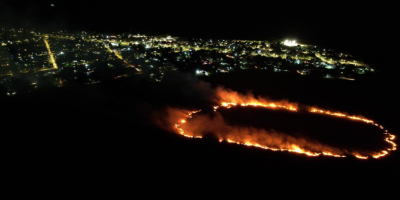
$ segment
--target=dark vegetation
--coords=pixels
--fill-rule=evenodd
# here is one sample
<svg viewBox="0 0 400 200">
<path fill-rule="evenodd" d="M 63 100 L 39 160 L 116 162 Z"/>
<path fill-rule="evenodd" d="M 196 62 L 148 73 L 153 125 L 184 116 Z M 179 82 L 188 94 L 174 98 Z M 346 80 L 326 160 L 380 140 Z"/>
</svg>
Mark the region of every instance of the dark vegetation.
<svg viewBox="0 0 400 200">
<path fill-rule="evenodd" d="M 13 157 L 17 170 L 26 171 L 26 164 L 50 171 L 66 170 L 65 175 L 86 173 L 94 178 L 104 170 L 111 170 L 118 174 L 131 169 L 153 173 L 153 170 L 171 168 L 176 175 L 201 171 L 235 170 L 238 174 L 246 175 L 248 169 L 267 172 L 272 171 L 281 173 L 289 171 L 297 173 L 310 172 L 309 177 L 317 177 L 321 173 L 326 174 L 335 173 L 354 174 L 374 173 L 379 174 L 383 171 L 387 174 L 396 173 L 398 153 L 394 152 L 380 160 L 358 160 L 351 157 L 340 159 L 323 157 L 313 158 L 286 153 L 272 152 L 259 149 L 220 143 L 211 137 L 198 140 L 187 139 L 154 125 L 154 113 L 161 112 L 168 107 L 195 108 L 211 106 L 206 90 L 197 90 L 194 80 L 181 75 L 166 75 L 164 83 L 148 82 L 138 77 L 124 78 L 95 85 L 66 87 L 42 90 L 26 95 L 19 95 L 2 100 L 3 107 L 3 139 L 7 144 L 6 155 L 19 155 Z M 347 111 L 351 113 L 364 115 L 382 124 L 394 134 L 398 136 L 399 128 L 395 117 L 397 97 L 388 93 L 379 92 L 383 84 L 387 89 L 394 87 L 386 82 L 369 83 L 307 78 L 282 74 L 276 75 L 262 74 L 250 72 L 218 76 L 206 78 L 214 85 L 221 84 L 244 93 L 250 87 L 255 94 L 265 95 L 278 100 L 284 98 L 306 104 Z M 280 113 L 266 112 L 264 118 L 278 120 Z M 351 130 L 340 139 L 355 139 Z M 311 118 L 300 118 L 297 123 Z M 247 115 L 258 116 L 252 112 Z M 330 120 L 324 122 L 332 125 Z M 346 126 L 353 125 L 346 122 Z"/>
</svg>

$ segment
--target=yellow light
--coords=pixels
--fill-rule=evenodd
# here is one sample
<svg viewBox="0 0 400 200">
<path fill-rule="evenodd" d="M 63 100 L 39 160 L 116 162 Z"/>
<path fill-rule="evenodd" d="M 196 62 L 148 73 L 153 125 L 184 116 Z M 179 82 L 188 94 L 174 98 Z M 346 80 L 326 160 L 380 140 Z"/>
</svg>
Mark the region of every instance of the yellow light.
<svg viewBox="0 0 400 200">
<path fill-rule="evenodd" d="M 46 45 L 46 47 L 49 53 L 50 58 L 50 62 L 53 64 L 53 68 L 56 69 L 58 69 L 58 67 L 55 60 L 54 56 L 46 39 L 44 39 L 44 41 Z"/>
<path fill-rule="evenodd" d="M 285 46 L 293 47 L 294 46 L 298 46 L 298 43 L 294 40 L 292 41 L 286 40 L 284 43 Z"/>
</svg>

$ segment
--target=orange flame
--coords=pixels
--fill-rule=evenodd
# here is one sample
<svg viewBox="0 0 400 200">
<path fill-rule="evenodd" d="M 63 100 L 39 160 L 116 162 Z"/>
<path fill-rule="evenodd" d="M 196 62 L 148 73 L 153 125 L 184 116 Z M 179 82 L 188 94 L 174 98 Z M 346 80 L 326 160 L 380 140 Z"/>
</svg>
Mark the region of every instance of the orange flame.
<svg viewBox="0 0 400 200">
<path fill-rule="evenodd" d="M 357 152 L 353 152 L 348 150 L 342 150 L 325 145 L 296 138 L 281 133 L 269 132 L 260 129 L 240 127 L 235 127 L 225 124 L 222 117 L 217 111 L 220 107 L 230 108 L 236 106 L 246 107 L 250 106 L 255 107 L 260 107 L 272 109 L 285 109 L 289 111 L 298 111 L 297 105 L 286 102 L 270 102 L 262 98 L 256 98 L 250 94 L 246 96 L 233 91 L 224 90 L 219 88 L 217 94 L 221 102 L 219 106 L 213 106 L 216 115 L 213 120 L 203 116 L 198 116 L 207 124 L 218 124 L 218 128 L 202 125 L 204 124 L 196 125 L 196 123 L 188 125 L 186 120 L 202 110 L 189 112 L 185 119 L 181 119 L 175 126 L 179 134 L 189 138 L 202 138 L 202 133 L 199 129 L 210 132 L 214 132 L 219 138 L 219 142 L 225 141 L 229 143 L 264 149 L 274 151 L 284 151 L 294 153 L 302 154 L 315 157 L 320 155 L 338 158 L 343 158 L 347 155 L 352 155 L 359 159 L 367 159 L 370 157 L 377 159 L 388 155 L 389 151 L 393 151 L 397 149 L 397 145 L 393 141 L 396 137 L 388 132 L 383 126 L 376 123 L 372 120 L 359 116 L 353 116 L 339 112 L 335 112 L 314 108 L 307 110 L 311 113 L 329 115 L 335 117 L 339 117 L 359 121 L 376 126 L 383 130 L 386 136 L 384 140 L 393 147 L 378 153 L 370 153 L 367 155 L 363 155 Z M 187 130 L 193 133 L 188 133 L 182 128 L 183 124 Z"/>
<path fill-rule="evenodd" d="M 239 104 L 242 106 L 268 107 L 271 108 L 281 108 L 293 111 L 297 111 L 297 105 L 293 103 L 290 103 L 286 101 L 276 102 L 271 102 L 263 98 L 259 97 L 257 98 L 252 94 L 243 95 L 238 93 L 234 91 L 224 89 L 220 87 L 216 89 L 216 94 L 218 101 L 218 102 L 222 102 L 220 106 L 226 107 L 230 107 L 235 106 Z"/>
</svg>

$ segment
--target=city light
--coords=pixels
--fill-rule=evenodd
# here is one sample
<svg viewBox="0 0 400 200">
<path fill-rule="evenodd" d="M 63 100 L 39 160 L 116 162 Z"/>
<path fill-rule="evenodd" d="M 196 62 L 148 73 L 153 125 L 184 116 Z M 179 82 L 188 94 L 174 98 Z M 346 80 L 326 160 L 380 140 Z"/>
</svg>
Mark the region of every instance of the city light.
<svg viewBox="0 0 400 200">
<path fill-rule="evenodd" d="M 58 67 L 55 60 L 54 56 L 50 48 L 50 46 L 45 38 L 44 41 L 46 45 L 46 47 L 48 51 L 50 58 L 51 63 L 53 64 L 53 68 L 56 69 L 58 69 Z"/>
<path fill-rule="evenodd" d="M 65 31 L 53 32 L 49 34 L 29 31 L 32 35 L 29 39 L 23 38 L 9 39 L 0 41 L 1 46 L 12 46 L 16 43 L 24 45 L 25 42 L 38 41 L 44 38 L 48 52 L 49 59 L 53 66 L 52 69 L 57 69 L 56 60 L 58 56 L 63 60 L 67 58 L 66 55 L 76 57 L 84 57 L 88 54 L 102 55 L 105 49 L 109 52 L 103 61 L 119 59 L 123 61 L 125 67 L 131 67 L 140 72 L 140 64 L 134 66 L 135 60 L 144 58 L 151 54 L 150 59 L 146 59 L 145 62 L 153 62 L 154 69 L 159 69 L 161 73 L 171 66 L 171 61 L 186 62 L 196 56 L 195 52 L 200 51 L 218 51 L 223 54 L 223 58 L 212 58 L 204 59 L 203 54 L 199 60 L 194 61 L 211 67 L 214 69 L 198 69 L 195 74 L 201 76 L 205 75 L 208 76 L 217 73 L 229 73 L 237 69 L 245 69 L 272 70 L 278 72 L 286 72 L 297 73 L 303 75 L 310 75 L 312 70 L 318 70 L 318 68 L 336 68 L 337 61 L 335 60 L 358 67 L 357 72 L 367 73 L 375 71 L 363 63 L 353 59 L 349 61 L 345 59 L 337 59 L 332 56 L 325 53 L 320 53 L 314 49 L 315 46 L 304 45 L 303 51 L 298 51 L 295 56 L 291 55 L 293 50 L 279 46 L 272 45 L 275 41 L 270 42 L 266 41 L 235 40 L 229 43 L 225 40 L 217 40 L 194 38 L 189 41 L 169 35 L 162 37 L 155 37 L 136 34 L 131 36 L 137 38 L 134 40 L 127 40 L 122 37 L 128 34 L 117 34 L 113 35 L 98 33 L 83 38 L 79 35 Z M 21 63 L 28 58 L 31 63 L 25 63 L 25 70 L 20 70 L 20 73 L 30 71 L 29 66 L 37 65 L 47 67 L 47 62 L 42 64 L 42 52 L 32 52 L 28 47 L 22 46 L 21 52 L 30 54 L 24 56 L 11 54 L 9 59 L 14 59 Z M 60 67 L 78 66 L 100 61 L 99 57 L 92 60 L 75 59 L 68 61 L 64 61 Z M 302 64 L 311 69 L 307 71 L 294 69 L 283 69 L 281 66 L 289 63 Z M 332 76 L 330 78 L 349 80 L 355 80 L 352 76 L 344 71 L 340 71 L 340 77 Z M 251 58 L 255 56 L 259 56 L 272 58 L 271 63 L 261 63 L 255 59 Z M 175 58 L 166 58 L 164 53 L 158 53 L 166 50 L 163 48 L 172 48 L 168 53 L 177 53 L 181 55 L 171 55 Z M 66 40 L 78 39 L 85 42 L 77 41 L 74 45 L 74 49 L 68 49 Z M 283 44 L 287 46 L 295 46 L 299 44 L 294 40 L 286 40 Z M 57 40 L 52 47 L 56 55 L 50 50 L 49 37 L 53 38 Z M 9 61 L 1 64 L 2 67 L 9 67 L 11 63 Z M 322 60 L 324 62 L 310 62 L 313 58 Z M 273 58 L 282 57 L 285 60 L 279 62 Z M 7 70 L 3 75 L 17 74 Z M 155 53 L 150 49 L 154 47 L 161 50 Z M 287 56 L 293 56 L 293 60 L 285 59 Z M 218 63 L 225 66 L 222 67 L 214 66 Z M 90 33 L 80 32 L 80 34 L 90 35 Z M 35 71 L 51 70 L 43 68 Z M 368 67 L 368 71 L 365 69 L 360 69 L 360 67 Z M 245 57 L 250 58 L 249 61 L 242 59 Z M 142 51 L 143 46 L 145 51 L 139 53 L 136 51 Z M 351 55 L 342 53 L 347 57 Z M 134 44 L 134 46 L 128 46 L 128 44 Z M 7 48 L 1 48 L 7 52 Z M 331 52 L 328 48 L 325 52 Z M 172 70 L 178 70 L 174 66 Z M 162 80 L 159 76 L 157 80 Z M 326 74 L 321 75 L 325 78 Z"/>
<path fill-rule="evenodd" d="M 298 46 L 297 42 L 295 40 L 291 41 L 290 40 L 286 40 L 284 43 L 285 46 L 293 47 L 294 46 Z"/>
</svg>

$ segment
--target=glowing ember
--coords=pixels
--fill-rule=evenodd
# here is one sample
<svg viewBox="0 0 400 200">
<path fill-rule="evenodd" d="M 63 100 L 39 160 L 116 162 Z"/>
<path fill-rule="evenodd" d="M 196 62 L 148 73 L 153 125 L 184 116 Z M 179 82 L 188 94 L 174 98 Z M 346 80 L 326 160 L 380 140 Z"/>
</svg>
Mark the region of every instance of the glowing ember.
<svg viewBox="0 0 400 200">
<path fill-rule="evenodd" d="M 326 156 L 339 157 L 337 158 L 343 157 L 347 157 L 344 155 L 337 155 L 333 154 L 330 152 L 323 152 L 322 154 Z"/>
<path fill-rule="evenodd" d="M 373 158 L 377 159 L 378 158 L 385 156 L 388 154 L 388 151 L 382 151 L 382 153 L 375 155 L 373 155 Z"/>
<path fill-rule="evenodd" d="M 395 138 L 395 136 L 390 134 L 388 130 L 385 130 L 385 128 L 383 126 L 376 123 L 374 123 L 374 121 L 361 117 L 354 116 L 350 116 L 342 113 L 332 113 L 328 111 L 321 110 L 315 109 L 317 108 L 312 108 L 310 111 L 310 112 L 315 113 L 323 113 L 329 115 L 344 117 L 354 120 L 362 121 L 368 124 L 372 124 L 375 126 L 376 126 L 385 131 L 384 135 L 388 135 L 389 136 L 385 138 L 385 141 L 390 144 L 391 144 L 392 148 L 388 149 L 388 151 L 392 151 L 396 150 L 396 146 L 397 146 L 393 141 Z M 384 153 L 387 151 L 382 151 L 384 152 L 374 155 L 371 157 L 378 158 L 385 156 L 389 153 Z M 359 156 L 359 155 L 355 157 L 362 159 L 366 159 L 366 157 L 364 156 Z"/>
<path fill-rule="evenodd" d="M 383 130 L 386 136 L 385 141 L 393 147 L 381 152 L 367 155 L 362 155 L 357 152 L 352 152 L 348 150 L 340 150 L 319 144 L 314 146 L 318 146 L 320 150 L 307 149 L 296 143 L 297 140 L 290 138 L 295 142 L 291 143 L 282 143 L 279 145 L 274 147 L 262 144 L 255 140 L 253 141 L 249 138 L 242 140 L 247 137 L 235 137 L 229 134 L 224 138 L 220 138 L 219 142 L 225 141 L 232 144 L 244 145 L 245 146 L 260 148 L 273 151 L 283 151 L 301 154 L 314 157 L 322 155 L 338 158 L 344 158 L 348 154 L 360 159 L 367 159 L 370 157 L 377 159 L 388 155 L 390 151 L 396 150 L 396 144 L 392 141 L 395 139 L 395 135 L 390 134 L 388 130 L 385 130 L 383 126 L 378 124 L 371 120 L 358 116 L 353 116 L 338 112 L 332 112 L 319 109 L 313 108 L 308 111 L 311 113 L 329 115 L 359 121 L 376 126 Z M 263 99 L 256 99 L 253 97 L 247 98 L 251 102 L 244 102 L 245 98 L 235 94 L 233 94 L 235 101 L 231 102 L 224 101 L 218 106 L 213 107 L 215 112 L 221 107 L 230 108 L 234 106 L 249 107 L 247 106 L 275 109 L 284 109 L 296 112 L 297 110 L 296 106 L 288 103 L 268 102 Z M 192 118 L 193 115 L 202 111 L 190 111 L 185 119 L 180 120 L 180 123 L 175 125 L 176 128 L 180 134 L 186 137 L 201 139 L 202 136 L 186 133 L 182 127 L 182 125 L 187 123 L 186 118 Z M 262 135 L 253 134 L 259 139 L 263 139 Z M 260 130 L 252 130 L 256 133 Z M 231 138 L 225 138 L 227 137 L 233 137 Z"/>
<path fill-rule="evenodd" d="M 368 159 L 368 156 L 355 155 L 356 158 L 363 159 Z"/>
</svg>

